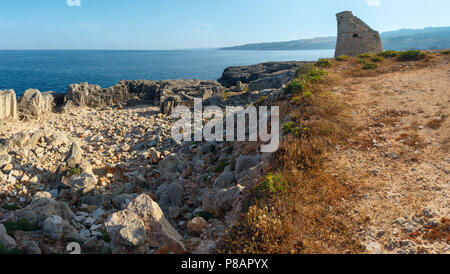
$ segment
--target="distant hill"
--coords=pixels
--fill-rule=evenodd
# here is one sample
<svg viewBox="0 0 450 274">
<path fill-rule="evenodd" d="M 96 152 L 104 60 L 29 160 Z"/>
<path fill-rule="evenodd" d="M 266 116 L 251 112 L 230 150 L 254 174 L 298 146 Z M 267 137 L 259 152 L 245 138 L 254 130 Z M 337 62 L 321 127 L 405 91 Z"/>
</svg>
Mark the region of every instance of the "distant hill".
<svg viewBox="0 0 450 274">
<path fill-rule="evenodd" d="M 384 49 L 389 50 L 427 49 L 441 49 L 450 48 L 450 27 L 441 27 L 437 28 L 411 29 L 403 29 L 396 31 L 383 32 L 381 35 L 383 42 Z M 336 39 L 335 35 L 330 37 L 322 37 L 310 39 L 305 39 L 282 42 L 257 43 L 231 47 L 221 48 L 221 50 L 304 50 L 327 49 L 334 49 L 336 45 Z"/>
</svg>

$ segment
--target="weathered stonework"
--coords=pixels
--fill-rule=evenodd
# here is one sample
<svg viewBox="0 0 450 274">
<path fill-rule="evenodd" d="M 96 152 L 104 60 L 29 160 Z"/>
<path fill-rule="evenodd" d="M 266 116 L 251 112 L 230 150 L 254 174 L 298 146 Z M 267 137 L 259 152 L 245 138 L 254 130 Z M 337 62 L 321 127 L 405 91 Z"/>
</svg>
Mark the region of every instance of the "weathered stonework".
<svg viewBox="0 0 450 274">
<path fill-rule="evenodd" d="M 337 14 L 338 28 L 338 34 L 335 57 L 342 55 L 352 56 L 356 56 L 363 53 L 378 53 L 383 51 L 382 42 L 379 33 L 371 28 L 360 19 L 353 15 L 351 11 L 346 11 Z"/>
<path fill-rule="evenodd" d="M 0 90 L 0 120 L 7 119 L 16 119 L 17 117 L 17 106 L 16 95 L 14 91 L 15 90 Z"/>
</svg>

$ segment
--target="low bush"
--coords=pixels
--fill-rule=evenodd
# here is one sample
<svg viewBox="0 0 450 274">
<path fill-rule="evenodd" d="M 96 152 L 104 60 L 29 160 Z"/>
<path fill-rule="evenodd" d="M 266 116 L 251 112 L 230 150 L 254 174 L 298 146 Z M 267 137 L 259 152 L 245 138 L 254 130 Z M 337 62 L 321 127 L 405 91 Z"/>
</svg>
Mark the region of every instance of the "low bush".
<svg viewBox="0 0 450 274">
<path fill-rule="evenodd" d="M 363 68 L 365 70 L 372 70 L 377 68 L 378 66 L 376 64 L 372 63 L 368 63 L 364 65 Z"/>
<path fill-rule="evenodd" d="M 302 81 L 298 79 L 294 79 L 294 80 L 287 84 L 285 88 L 285 93 L 290 94 L 295 94 L 299 93 L 303 91 L 305 87 L 305 83 Z"/>
<path fill-rule="evenodd" d="M 335 60 L 339 62 L 343 62 L 349 60 L 350 57 L 345 55 L 341 55 L 335 58 Z"/>
<path fill-rule="evenodd" d="M 4 223 L 4 224 L 7 234 L 11 235 L 9 236 L 14 236 L 14 232 L 17 231 L 24 231 L 26 232 L 33 231 L 37 230 L 37 227 L 29 222 L 27 219 L 21 219 L 14 222 L 9 220 Z"/>
<path fill-rule="evenodd" d="M 320 59 L 315 65 L 316 67 L 327 68 L 331 67 L 332 65 L 330 61 L 326 59 Z"/>
<path fill-rule="evenodd" d="M 398 56 L 400 52 L 396 51 L 388 50 L 390 51 L 386 51 L 382 52 L 377 55 L 385 58 L 394 58 Z"/>
<path fill-rule="evenodd" d="M 369 58 L 373 57 L 373 54 L 369 53 L 364 53 L 357 56 L 360 58 Z"/>
<path fill-rule="evenodd" d="M 296 126 L 295 122 L 289 122 L 285 124 L 284 124 L 282 128 L 284 133 L 287 134 L 292 134 L 297 136 L 300 135 L 300 128 Z"/>
<path fill-rule="evenodd" d="M 421 60 L 425 58 L 426 54 L 424 51 L 416 50 L 409 50 L 411 51 L 407 51 L 399 53 L 397 60 L 400 61 L 416 61 Z"/>
<path fill-rule="evenodd" d="M 450 55 L 450 50 L 445 50 L 440 52 L 442 53 L 440 54 L 445 55 Z"/>
<path fill-rule="evenodd" d="M 373 58 L 372 57 L 371 61 L 377 63 L 385 61 L 384 60 L 384 58 L 380 56 L 377 56 Z"/>
<path fill-rule="evenodd" d="M 256 189 L 257 193 L 270 193 L 272 194 L 283 193 L 287 191 L 289 185 L 287 181 L 283 176 L 283 175 L 279 173 L 275 174 L 271 173 L 268 173 L 264 178 L 264 179 Z"/>
</svg>

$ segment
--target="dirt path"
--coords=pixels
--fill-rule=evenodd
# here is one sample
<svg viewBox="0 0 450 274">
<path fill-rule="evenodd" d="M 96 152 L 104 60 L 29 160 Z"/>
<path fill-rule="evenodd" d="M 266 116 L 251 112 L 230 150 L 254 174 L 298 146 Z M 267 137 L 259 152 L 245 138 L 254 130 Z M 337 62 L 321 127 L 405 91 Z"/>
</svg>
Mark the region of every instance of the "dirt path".
<svg viewBox="0 0 450 274">
<path fill-rule="evenodd" d="M 348 147 L 338 147 L 332 156 L 333 160 L 329 168 L 344 171 L 349 175 L 352 182 L 362 186 L 362 197 L 358 197 L 357 205 L 351 213 L 368 225 L 361 228 L 360 234 L 369 252 L 396 253 L 450 253 L 449 223 L 450 213 L 450 119 L 450 66 L 448 58 L 439 60 L 435 66 L 412 71 L 391 73 L 367 78 L 348 78 L 342 85 L 334 89 L 336 95 L 349 104 L 351 113 L 357 125 L 357 130 Z"/>
</svg>

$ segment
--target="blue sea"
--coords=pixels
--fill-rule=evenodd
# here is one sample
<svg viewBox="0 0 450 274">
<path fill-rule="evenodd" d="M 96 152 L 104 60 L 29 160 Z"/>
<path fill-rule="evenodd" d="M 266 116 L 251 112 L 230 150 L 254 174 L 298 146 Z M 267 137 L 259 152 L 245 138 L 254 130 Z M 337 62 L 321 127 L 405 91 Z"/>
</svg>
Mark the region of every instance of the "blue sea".
<svg viewBox="0 0 450 274">
<path fill-rule="evenodd" d="M 100 50 L 70 51 L 66 50 L 50 51 L 0 51 L 0 89 L 14 89 L 19 96 L 27 89 L 32 88 L 42 91 L 52 91 L 65 92 L 69 84 L 87 82 L 105 87 L 113 86 L 121 80 L 132 80 L 141 79 L 154 80 L 177 79 L 190 79 L 215 80 L 219 78 L 226 67 L 233 66 L 248 65 L 272 61 L 312 61 L 322 58 L 328 58 L 333 56 L 334 50 L 280 51 L 227 51 L 211 49 L 201 50 L 145 51 L 112 51 Z"/>
</svg>

